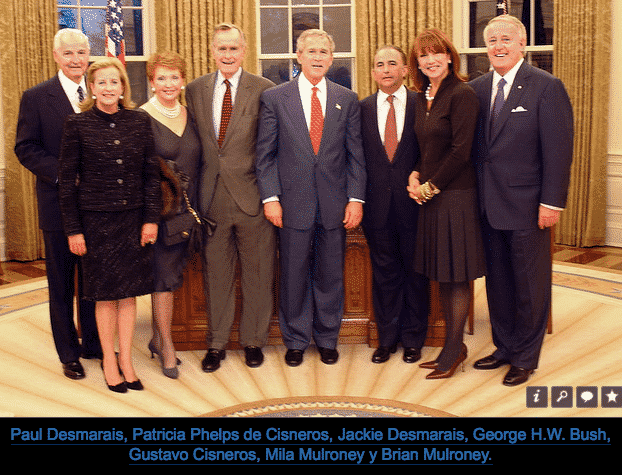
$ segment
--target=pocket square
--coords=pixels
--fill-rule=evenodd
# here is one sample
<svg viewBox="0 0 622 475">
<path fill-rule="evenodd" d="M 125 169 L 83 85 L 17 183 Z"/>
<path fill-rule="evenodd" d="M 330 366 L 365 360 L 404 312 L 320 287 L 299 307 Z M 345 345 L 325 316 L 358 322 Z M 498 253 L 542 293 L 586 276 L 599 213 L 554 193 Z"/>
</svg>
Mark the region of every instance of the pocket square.
<svg viewBox="0 0 622 475">
<path fill-rule="evenodd" d="M 522 106 L 515 107 L 517 108 L 511 110 L 511 112 L 527 112 L 527 110 Z"/>
</svg>

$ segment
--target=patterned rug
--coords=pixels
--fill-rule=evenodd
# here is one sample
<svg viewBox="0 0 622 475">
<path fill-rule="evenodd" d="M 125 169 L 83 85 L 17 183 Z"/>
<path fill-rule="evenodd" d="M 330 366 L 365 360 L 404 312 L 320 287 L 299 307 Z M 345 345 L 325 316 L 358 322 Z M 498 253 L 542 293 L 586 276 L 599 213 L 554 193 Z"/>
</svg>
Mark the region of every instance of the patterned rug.
<svg viewBox="0 0 622 475">
<path fill-rule="evenodd" d="M 418 405 L 411 404 L 390 400 L 354 397 L 321 397 L 303 397 L 274 399 L 238 405 L 229 407 L 202 415 L 202 417 L 294 417 L 393 417 L 456 417 L 448 413 Z"/>
</svg>

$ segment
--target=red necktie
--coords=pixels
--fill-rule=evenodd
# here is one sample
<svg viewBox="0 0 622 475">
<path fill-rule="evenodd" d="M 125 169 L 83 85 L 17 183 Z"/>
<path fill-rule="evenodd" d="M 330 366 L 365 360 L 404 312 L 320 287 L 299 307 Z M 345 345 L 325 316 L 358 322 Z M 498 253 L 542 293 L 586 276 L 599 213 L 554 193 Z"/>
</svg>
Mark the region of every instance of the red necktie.
<svg viewBox="0 0 622 475">
<path fill-rule="evenodd" d="M 397 138 L 396 121 L 394 103 L 393 105 L 394 95 L 390 95 L 386 98 L 390 104 L 390 106 L 386 122 L 385 133 L 385 147 L 389 160 L 392 161 L 397 147 Z"/>
<path fill-rule="evenodd" d="M 223 100 L 221 114 L 221 122 L 219 131 L 218 144 L 221 148 L 226 134 L 227 127 L 231 116 L 232 110 L 231 89 L 230 82 L 225 79 L 226 91 Z"/>
<path fill-rule="evenodd" d="M 315 154 L 317 155 L 320 147 L 324 120 L 323 117 L 321 105 L 317 95 L 318 87 L 312 87 L 311 110 L 310 136 Z"/>
</svg>

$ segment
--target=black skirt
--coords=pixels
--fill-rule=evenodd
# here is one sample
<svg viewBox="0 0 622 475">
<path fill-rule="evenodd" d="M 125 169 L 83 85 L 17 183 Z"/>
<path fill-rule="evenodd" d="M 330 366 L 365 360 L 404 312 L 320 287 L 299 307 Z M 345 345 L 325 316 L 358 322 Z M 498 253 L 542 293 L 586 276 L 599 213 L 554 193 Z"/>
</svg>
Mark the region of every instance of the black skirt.
<svg viewBox="0 0 622 475">
<path fill-rule="evenodd" d="M 477 193 L 475 189 L 443 191 L 421 206 L 418 219 L 417 244 L 415 259 L 415 268 L 417 272 L 426 276 L 431 280 L 441 282 L 464 282 L 474 280 L 485 275 L 486 265 L 477 202 Z"/>
<path fill-rule="evenodd" d="M 87 252 L 82 258 L 83 268 L 83 285 L 85 298 L 94 301 L 109 301 L 149 294 L 154 291 L 154 286 L 151 244 L 144 247 L 140 245 L 141 230 L 143 223 L 143 215 L 142 208 L 119 212 L 80 212 L 86 242 Z"/>
</svg>

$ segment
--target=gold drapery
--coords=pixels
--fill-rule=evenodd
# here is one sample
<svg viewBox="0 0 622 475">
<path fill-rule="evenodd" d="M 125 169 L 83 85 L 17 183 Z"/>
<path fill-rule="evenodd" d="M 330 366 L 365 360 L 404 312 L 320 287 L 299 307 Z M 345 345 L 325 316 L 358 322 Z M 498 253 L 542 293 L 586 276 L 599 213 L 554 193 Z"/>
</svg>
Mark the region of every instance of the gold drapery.
<svg viewBox="0 0 622 475">
<path fill-rule="evenodd" d="M 573 106 L 575 130 L 573 163 L 567 205 L 556 228 L 555 239 L 558 243 L 579 247 L 604 245 L 606 233 L 606 179 L 608 132 L 609 79 L 610 75 L 611 0 L 565 0 L 554 4 L 554 42 L 555 46 L 553 71 L 565 84 Z"/>
<path fill-rule="evenodd" d="M 450 39 L 452 35 L 452 0 L 355 0 L 356 17 L 357 89 L 360 98 L 364 98 L 376 90 L 376 86 L 371 76 L 374 54 L 376 49 L 385 44 L 391 44 L 402 47 L 408 58 L 413 39 L 426 28 L 438 28 L 445 32 Z"/>
<path fill-rule="evenodd" d="M 3 15 L 0 15 L 0 42 L 3 46 L 0 52 L 2 78 L 3 124 L 5 168 L 5 191 L 6 253 L 7 259 L 24 260 L 33 260 L 43 257 L 44 251 L 42 236 L 39 230 L 34 175 L 22 166 L 13 152 L 17 119 L 22 91 L 48 79 L 57 72 L 52 55 L 53 37 L 57 29 L 56 0 L 13 0 L 3 2 Z"/>
<path fill-rule="evenodd" d="M 189 81 L 214 70 L 211 49 L 211 38 L 214 27 L 222 22 L 233 23 L 243 30 L 248 45 L 243 66 L 248 72 L 257 73 L 257 52 L 254 47 L 256 34 L 256 0 L 212 0 L 208 2 L 204 0 L 160 0 L 155 2 L 156 30 L 157 34 L 156 43 L 158 50 L 172 50 L 178 52 L 187 62 L 187 80 Z"/>
</svg>

